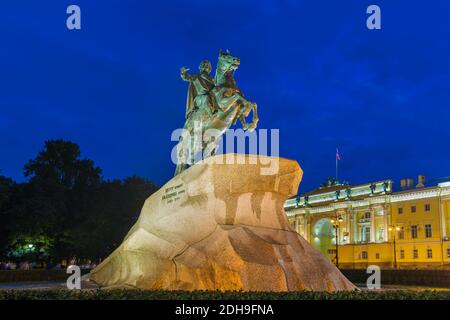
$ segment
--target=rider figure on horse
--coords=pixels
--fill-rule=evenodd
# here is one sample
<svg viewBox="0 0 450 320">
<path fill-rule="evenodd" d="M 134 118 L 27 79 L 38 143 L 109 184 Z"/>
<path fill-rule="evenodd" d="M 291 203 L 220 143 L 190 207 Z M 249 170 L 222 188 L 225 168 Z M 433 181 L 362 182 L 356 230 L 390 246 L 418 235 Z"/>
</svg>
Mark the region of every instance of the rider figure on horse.
<svg viewBox="0 0 450 320">
<path fill-rule="evenodd" d="M 207 112 L 212 116 L 217 110 L 217 105 L 211 91 L 214 86 L 214 79 L 210 75 L 212 67 L 209 60 L 203 60 L 200 64 L 199 69 L 200 73 L 198 74 L 191 75 L 186 72 L 190 69 L 187 69 L 183 66 L 180 71 L 180 75 L 182 79 L 189 82 L 187 101 L 186 106 L 186 119 L 189 119 L 192 114 L 200 108 L 205 107 Z"/>
<path fill-rule="evenodd" d="M 182 134 L 177 145 L 177 162 L 175 176 L 185 170 L 189 165 L 193 165 L 199 153 L 203 159 L 214 155 L 219 145 L 220 139 L 230 127 L 240 120 L 244 130 L 251 132 L 256 128 L 258 121 L 257 108 L 256 103 L 252 103 L 243 96 L 242 92 L 237 86 L 233 74 L 240 64 L 240 58 L 233 56 L 227 51 L 225 52 L 220 51 L 214 79 L 210 76 L 211 70 L 211 63 L 207 60 L 203 60 L 199 66 L 200 74 L 188 75 L 188 69 L 181 67 L 180 74 L 182 79 L 189 82 L 188 94 L 186 108 L 186 119 Z M 245 118 L 253 111 L 253 120 L 249 125 Z"/>
</svg>

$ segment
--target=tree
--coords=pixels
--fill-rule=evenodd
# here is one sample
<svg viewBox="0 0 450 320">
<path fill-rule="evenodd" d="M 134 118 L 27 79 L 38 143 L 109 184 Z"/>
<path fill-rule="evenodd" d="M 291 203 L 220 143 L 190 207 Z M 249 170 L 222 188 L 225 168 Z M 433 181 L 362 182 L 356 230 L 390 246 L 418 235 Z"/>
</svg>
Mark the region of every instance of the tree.
<svg viewBox="0 0 450 320">
<path fill-rule="evenodd" d="M 2 253 L 7 245 L 8 235 L 8 226 L 11 220 L 8 212 L 11 205 L 11 196 L 16 185 L 12 179 L 0 175 L 0 257 Z"/>
<path fill-rule="evenodd" d="M 76 233 L 78 241 L 76 241 L 79 246 L 79 256 L 93 260 L 104 258 L 110 254 L 114 249 L 118 247 L 129 230 L 136 221 L 145 200 L 147 198 L 159 188 L 147 180 L 136 176 L 132 176 L 122 181 L 116 180 L 103 182 L 101 186 L 92 196 L 88 211 L 86 211 L 82 223 L 78 224 L 78 229 Z"/>
<path fill-rule="evenodd" d="M 44 148 L 35 159 L 29 161 L 24 167 L 24 171 L 25 177 L 29 177 L 31 182 L 56 184 L 70 190 L 74 190 L 98 186 L 101 180 L 101 169 L 95 166 L 93 161 L 88 159 L 80 160 L 80 149 L 78 145 L 69 141 L 59 140 L 50 140 L 45 142 Z"/>
<path fill-rule="evenodd" d="M 80 147 L 74 143 L 62 140 L 51 140 L 46 142 L 42 151 L 24 166 L 24 174 L 29 179 L 26 183 L 15 184 L 10 180 L 0 177 L 0 223 L 0 240 L 8 244 L 6 252 L 15 260 L 33 259 L 48 262 L 55 262 L 75 257 L 81 260 L 98 260 L 107 256 L 120 244 L 128 231 L 137 219 L 145 199 L 158 189 L 153 183 L 140 177 L 134 176 L 121 180 L 102 181 L 101 169 L 95 166 L 94 161 L 87 159 L 80 159 Z M 1 235 L 8 235 L 2 239 Z"/>
<path fill-rule="evenodd" d="M 17 239 L 27 238 L 28 239 L 44 237 L 48 240 L 49 256 L 57 260 L 70 257 L 76 254 L 76 244 L 73 232 L 82 215 L 88 208 L 90 194 L 94 192 L 101 185 L 101 169 L 95 166 L 92 160 L 80 159 L 80 151 L 79 146 L 69 141 L 59 140 L 45 141 L 44 149 L 35 158 L 31 160 L 24 166 L 25 176 L 29 178 L 28 182 L 19 186 L 13 196 L 14 204 L 11 213 L 15 220 L 13 236 L 9 239 L 11 244 L 17 243 Z"/>
</svg>

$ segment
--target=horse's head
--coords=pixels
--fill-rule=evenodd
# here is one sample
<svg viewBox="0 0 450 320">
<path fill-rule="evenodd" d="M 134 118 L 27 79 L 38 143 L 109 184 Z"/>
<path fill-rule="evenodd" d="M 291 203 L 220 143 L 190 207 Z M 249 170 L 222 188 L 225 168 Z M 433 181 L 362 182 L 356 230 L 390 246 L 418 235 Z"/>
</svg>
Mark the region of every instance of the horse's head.
<svg viewBox="0 0 450 320">
<path fill-rule="evenodd" d="M 240 63 L 240 59 L 237 57 L 232 56 L 228 50 L 226 52 L 222 52 L 222 49 L 219 54 L 218 63 L 218 67 L 224 72 L 228 72 L 236 70 L 239 67 Z"/>
</svg>

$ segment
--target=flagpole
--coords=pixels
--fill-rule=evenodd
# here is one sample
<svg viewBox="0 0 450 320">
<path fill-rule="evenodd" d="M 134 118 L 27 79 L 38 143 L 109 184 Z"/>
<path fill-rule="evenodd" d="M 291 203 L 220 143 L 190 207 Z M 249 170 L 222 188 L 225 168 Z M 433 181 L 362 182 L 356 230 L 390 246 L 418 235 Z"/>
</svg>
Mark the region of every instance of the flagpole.
<svg viewBox="0 0 450 320">
<path fill-rule="evenodd" d="M 336 175 L 335 179 L 337 184 L 338 182 L 338 177 L 339 179 L 338 172 L 338 163 L 340 160 L 340 154 L 338 150 L 338 148 L 336 148 L 336 153 L 335 157 L 336 165 Z"/>
<path fill-rule="evenodd" d="M 336 165 L 336 184 L 338 181 L 338 158 L 336 153 L 335 157 Z"/>
</svg>

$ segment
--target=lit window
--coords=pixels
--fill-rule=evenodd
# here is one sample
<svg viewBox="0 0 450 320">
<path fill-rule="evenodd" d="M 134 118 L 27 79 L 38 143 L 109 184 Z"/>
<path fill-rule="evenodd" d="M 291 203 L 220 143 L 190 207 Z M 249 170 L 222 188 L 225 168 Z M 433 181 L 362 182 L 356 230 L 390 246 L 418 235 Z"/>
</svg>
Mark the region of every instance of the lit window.
<svg viewBox="0 0 450 320">
<path fill-rule="evenodd" d="M 411 206 L 411 213 L 415 213 L 416 211 L 416 206 Z"/>
<path fill-rule="evenodd" d="M 450 247 L 448 248 L 447 249 L 447 257 L 450 258 Z"/>
<path fill-rule="evenodd" d="M 405 257 L 405 252 L 402 248 L 402 250 L 400 250 L 400 259 L 404 259 Z"/>
<path fill-rule="evenodd" d="M 427 249 L 427 257 L 428 259 L 432 259 L 432 249 Z"/>
<path fill-rule="evenodd" d="M 370 240 L 370 227 L 367 227 L 365 226 L 360 229 L 360 241 L 363 242 L 369 242 Z"/>
<path fill-rule="evenodd" d="M 362 251 L 361 254 L 361 259 L 366 260 L 368 259 L 368 255 L 367 251 Z"/>
<path fill-rule="evenodd" d="M 431 224 L 426 224 L 425 227 L 425 237 L 427 238 L 431 238 L 432 236 L 432 228 Z"/>
<path fill-rule="evenodd" d="M 427 212 L 431 211 L 431 205 L 429 204 L 425 204 L 425 211 Z"/>
<path fill-rule="evenodd" d="M 398 214 L 402 214 L 403 212 L 403 208 L 402 207 L 398 207 L 397 210 Z"/>
<path fill-rule="evenodd" d="M 418 229 L 417 225 L 412 225 L 411 228 L 411 237 L 412 239 L 416 239 L 418 234 Z"/>
<path fill-rule="evenodd" d="M 413 252 L 413 259 L 418 259 L 418 249 L 414 249 Z"/>
</svg>

